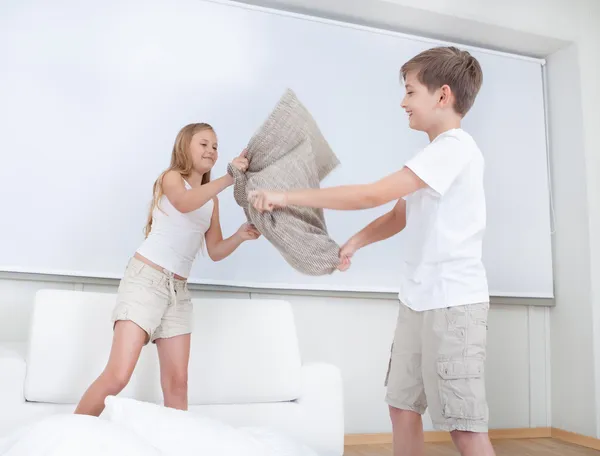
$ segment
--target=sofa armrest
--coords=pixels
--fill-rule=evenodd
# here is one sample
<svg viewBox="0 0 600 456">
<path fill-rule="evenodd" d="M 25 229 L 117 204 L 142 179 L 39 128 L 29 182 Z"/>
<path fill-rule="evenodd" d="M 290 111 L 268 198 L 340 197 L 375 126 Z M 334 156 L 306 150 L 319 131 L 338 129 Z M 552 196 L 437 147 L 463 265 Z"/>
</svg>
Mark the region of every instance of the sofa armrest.
<svg viewBox="0 0 600 456">
<path fill-rule="evenodd" d="M 307 363 L 302 366 L 302 395 L 296 402 L 306 410 L 310 417 L 309 425 L 316 440 L 323 442 L 323 446 L 319 448 L 319 455 L 342 455 L 344 451 L 344 422 L 343 389 L 342 379 L 340 369 L 333 365 L 324 363 Z"/>
<path fill-rule="evenodd" d="M 25 343 L 2 343 L 0 346 L 0 403 L 2 407 L 12 405 L 21 404 L 25 402 L 24 395 L 24 385 L 26 373 L 26 363 L 24 354 L 25 350 Z"/>
</svg>

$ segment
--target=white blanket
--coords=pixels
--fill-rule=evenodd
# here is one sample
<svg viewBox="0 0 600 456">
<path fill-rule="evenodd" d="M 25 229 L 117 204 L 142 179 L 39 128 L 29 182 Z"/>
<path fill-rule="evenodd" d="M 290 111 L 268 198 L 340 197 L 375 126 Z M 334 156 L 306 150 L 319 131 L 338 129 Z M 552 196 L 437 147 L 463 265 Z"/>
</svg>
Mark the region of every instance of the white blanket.
<svg viewBox="0 0 600 456">
<path fill-rule="evenodd" d="M 256 427 L 237 428 L 195 413 L 180 411 L 130 399 L 110 397 L 106 401 L 106 409 L 101 418 L 78 415 L 54 415 L 43 419 L 21 429 L 7 438 L 0 441 L 0 456 L 6 456 L 208 456 L 318 456 L 312 450 L 288 437 L 269 429 Z"/>
<path fill-rule="evenodd" d="M 133 456 L 161 456 L 162 453 L 133 433 L 105 420 L 93 417 L 78 415 L 64 415 L 60 414 L 45 418 L 21 429 L 9 437 L 0 442 L 0 455 L 5 456 L 116 456 L 122 455 Z"/>
<path fill-rule="evenodd" d="M 236 428 L 232 426 L 196 413 L 185 412 L 127 398 L 107 397 L 105 413 L 108 420 L 137 434 L 163 452 L 164 456 L 196 456 L 200 455 L 227 456 L 318 456 L 312 450 L 288 437 L 269 429 L 253 427 Z"/>
</svg>

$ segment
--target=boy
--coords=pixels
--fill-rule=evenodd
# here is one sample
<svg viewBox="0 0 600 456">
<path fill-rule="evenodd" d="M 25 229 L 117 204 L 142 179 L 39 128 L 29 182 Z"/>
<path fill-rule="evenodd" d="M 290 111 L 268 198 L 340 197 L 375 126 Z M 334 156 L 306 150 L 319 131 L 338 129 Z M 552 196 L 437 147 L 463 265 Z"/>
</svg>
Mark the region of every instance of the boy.
<svg viewBox="0 0 600 456">
<path fill-rule="evenodd" d="M 486 212 L 483 182 L 484 164 L 483 156 L 471 136 L 460 128 L 462 119 L 472 106 L 482 84 L 482 71 L 477 60 L 468 53 L 453 47 L 441 47 L 424 51 L 403 65 L 401 71 L 407 91 L 402 106 L 408 114 L 410 127 L 428 134 L 430 143 L 398 171 L 372 184 L 282 192 L 256 191 L 248 196 L 258 211 L 270 211 L 290 205 L 342 210 L 355 210 L 376 207 L 397 199 L 395 207 L 352 237 L 340 250 L 340 270 L 348 269 L 353 254 L 362 247 L 388 238 L 405 229 L 407 251 L 403 253 L 399 296 L 401 305 L 385 383 L 392 424 L 395 456 L 423 456 L 423 433 L 421 416 L 428 406 L 435 429 L 450 431 L 454 442 L 462 456 L 493 456 L 494 452 L 487 434 L 488 410 L 485 391 L 484 370 L 489 299 L 486 274 L 481 258 Z"/>
</svg>

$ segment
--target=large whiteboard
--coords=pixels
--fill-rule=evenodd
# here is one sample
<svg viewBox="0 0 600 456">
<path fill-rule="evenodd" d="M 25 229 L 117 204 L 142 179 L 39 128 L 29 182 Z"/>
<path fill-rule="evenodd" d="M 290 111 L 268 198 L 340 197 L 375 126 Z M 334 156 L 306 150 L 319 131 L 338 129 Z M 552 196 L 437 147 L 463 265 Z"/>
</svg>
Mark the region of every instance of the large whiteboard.
<svg viewBox="0 0 600 456">
<path fill-rule="evenodd" d="M 120 278 L 128 259 L 141 242 L 153 181 L 168 164 L 176 131 L 189 122 L 208 121 L 218 130 L 221 157 L 212 175 L 223 175 L 227 162 L 242 149 L 286 88 L 291 87 L 313 114 L 342 163 L 323 185 L 370 182 L 396 170 L 427 141 L 424 135 L 410 130 L 400 104 L 403 93 L 397 70 L 405 60 L 436 43 L 414 37 L 228 2 L 193 0 L 158 1 L 106 0 L 102 2 L 11 0 L 3 3 L 0 18 L 0 181 L 3 197 L 0 231 L 0 270 Z M 541 62 L 474 49 L 484 71 L 484 86 L 463 126 L 476 138 L 485 156 L 488 226 L 483 255 L 493 295 L 539 297 L 552 297 L 551 232 Z M 265 239 L 243 245 L 233 256 L 217 264 L 200 256 L 189 281 L 211 284 L 304 289 L 395 291 L 403 243 L 402 235 L 359 251 L 349 272 L 314 278 L 295 273 Z M 330 234 L 341 243 L 388 207 L 358 212 L 326 212 Z M 228 236 L 245 220 L 229 189 L 220 195 L 223 232 Z"/>
</svg>

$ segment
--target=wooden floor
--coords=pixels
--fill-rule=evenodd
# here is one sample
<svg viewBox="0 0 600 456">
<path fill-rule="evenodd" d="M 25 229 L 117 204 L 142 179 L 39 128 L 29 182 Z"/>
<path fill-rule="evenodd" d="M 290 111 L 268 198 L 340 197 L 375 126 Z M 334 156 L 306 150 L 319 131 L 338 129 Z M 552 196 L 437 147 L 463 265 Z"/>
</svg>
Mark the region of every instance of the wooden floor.
<svg viewBox="0 0 600 456">
<path fill-rule="evenodd" d="M 492 442 L 497 456 L 600 456 L 600 451 L 593 450 L 547 438 L 540 439 L 499 440 Z M 347 446 L 344 456 L 392 456 L 392 449 L 391 445 L 356 445 L 358 446 Z M 451 443 L 431 443 L 426 445 L 425 456 L 458 456 L 459 454 L 455 449 Z"/>
</svg>

